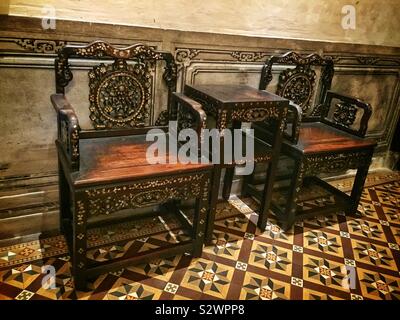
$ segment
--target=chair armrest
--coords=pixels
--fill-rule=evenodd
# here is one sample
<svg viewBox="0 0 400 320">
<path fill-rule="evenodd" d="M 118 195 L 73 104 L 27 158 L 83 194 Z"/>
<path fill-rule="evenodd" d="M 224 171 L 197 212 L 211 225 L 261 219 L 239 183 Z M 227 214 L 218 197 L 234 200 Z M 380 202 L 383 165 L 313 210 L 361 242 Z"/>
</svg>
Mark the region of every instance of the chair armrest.
<svg viewBox="0 0 400 320">
<path fill-rule="evenodd" d="M 285 125 L 285 129 L 283 132 L 283 137 L 288 140 L 292 143 L 296 144 L 298 140 L 299 136 L 300 128 L 302 117 L 302 111 L 301 107 L 289 100 L 288 110 L 288 114 L 289 114 L 293 114 L 293 119 L 290 119 L 288 115 L 286 121 Z M 261 122 L 252 123 L 252 127 L 256 138 L 272 143 L 272 138 L 273 134 L 276 130 L 276 123 L 272 122 L 268 119 Z M 287 124 L 291 122 L 291 129 L 289 134 L 286 130 Z"/>
<path fill-rule="evenodd" d="M 297 143 L 299 136 L 300 128 L 302 117 L 302 110 L 300 106 L 296 104 L 291 101 L 289 101 L 288 111 L 292 113 L 294 117 L 291 130 L 291 134 L 289 136 L 285 131 L 284 133 L 284 137 L 288 139 L 289 141 L 293 143 Z"/>
<path fill-rule="evenodd" d="M 53 106 L 56 112 L 58 112 L 63 109 L 67 109 L 73 111 L 74 113 L 74 110 L 72 106 L 63 94 L 62 94 L 56 93 L 58 94 L 52 94 L 50 98 Z"/>
<path fill-rule="evenodd" d="M 372 108 L 369 104 L 355 97 L 347 95 L 336 93 L 332 91 L 328 91 L 326 97 L 324 104 L 325 105 L 324 112 L 321 116 L 321 121 L 336 128 L 357 136 L 364 137 L 368 128 L 368 122 L 372 113 Z M 357 110 L 362 108 L 363 114 L 361 118 L 359 128 L 355 130 L 349 127 L 355 123 Z M 327 118 L 330 113 L 332 107 L 331 105 L 334 98 L 340 101 L 335 104 L 335 109 L 331 118 L 333 119 Z"/>
<path fill-rule="evenodd" d="M 200 103 L 192 99 L 181 93 L 174 92 L 172 96 L 172 103 L 179 104 L 177 121 L 179 130 L 187 128 L 193 128 L 197 133 L 200 139 L 199 144 L 203 136 L 202 129 L 206 128 L 206 114 L 202 107 Z"/>
<path fill-rule="evenodd" d="M 79 169 L 79 135 L 80 129 L 78 119 L 73 108 L 63 94 L 53 94 L 51 97 L 51 101 L 53 106 L 57 113 L 57 119 L 58 135 L 57 144 L 61 147 L 64 152 L 67 159 L 72 169 L 77 170 Z"/>
</svg>

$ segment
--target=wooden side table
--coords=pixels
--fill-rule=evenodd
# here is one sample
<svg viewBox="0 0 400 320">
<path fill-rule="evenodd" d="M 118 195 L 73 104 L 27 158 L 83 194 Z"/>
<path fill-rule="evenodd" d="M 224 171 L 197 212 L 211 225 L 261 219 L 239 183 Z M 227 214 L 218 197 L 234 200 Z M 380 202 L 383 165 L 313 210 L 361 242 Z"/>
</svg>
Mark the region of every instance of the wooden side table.
<svg viewBox="0 0 400 320">
<path fill-rule="evenodd" d="M 258 122 L 271 119 L 274 129 L 271 148 L 266 147 L 265 143 L 258 142 L 255 138 L 254 148 L 254 159 L 250 160 L 256 162 L 269 162 L 263 195 L 261 200 L 260 213 L 266 213 L 270 205 L 272 194 L 273 182 L 280 150 L 282 139 L 282 134 L 284 129 L 289 101 L 277 95 L 245 85 L 185 85 L 184 94 L 201 103 L 208 116 L 213 116 L 216 120 L 215 127 L 221 132 L 225 129 L 236 129 L 241 128 L 242 122 Z M 223 190 L 223 197 L 226 201 L 230 195 L 232 182 L 236 163 L 224 164 L 221 158 L 221 164 L 214 164 L 214 171 L 212 181 L 209 218 L 207 226 L 206 238 L 206 242 L 210 243 L 212 239 L 212 234 L 215 216 L 216 205 L 218 197 L 221 172 L 222 168 L 226 168 Z M 263 230 L 266 226 L 267 214 L 261 214 L 258 222 L 258 226 Z M 221 155 L 223 155 L 223 135 L 221 135 L 220 148 Z"/>
</svg>

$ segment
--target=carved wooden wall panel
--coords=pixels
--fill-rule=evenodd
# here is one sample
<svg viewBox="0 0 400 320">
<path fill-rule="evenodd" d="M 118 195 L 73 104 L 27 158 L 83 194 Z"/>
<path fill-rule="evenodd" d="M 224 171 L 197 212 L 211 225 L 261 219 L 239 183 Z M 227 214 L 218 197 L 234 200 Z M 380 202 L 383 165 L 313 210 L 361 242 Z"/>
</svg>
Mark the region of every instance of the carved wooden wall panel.
<svg viewBox="0 0 400 320">
<path fill-rule="evenodd" d="M 228 63 L 224 64 L 206 63 L 198 64 L 200 63 L 195 63 L 186 69 L 186 79 L 188 84 L 205 84 L 210 83 L 210 79 L 213 78 L 213 83 L 218 84 L 230 83 L 235 84 L 245 84 L 257 87 L 260 75 L 260 66 L 255 65 L 237 64 Z"/>
<path fill-rule="evenodd" d="M 51 94 L 54 81 L 54 73 L 49 70 L 38 68 L 2 68 L 0 64 L 1 93 L 0 96 L 1 132 L 0 155 L 0 162 L 3 166 L 7 166 L 8 170 L 4 170 L 0 171 L 0 177 L 5 176 L 14 176 L 34 174 L 38 174 L 49 171 L 54 173 L 55 169 L 53 163 L 56 155 L 54 152 L 54 142 L 56 138 L 56 133 L 53 129 L 53 123 L 56 119 L 55 113 L 49 111 L 49 103 L 45 101 L 44 96 Z M 42 89 L 38 91 L 32 89 L 32 84 L 38 84 Z"/>
<path fill-rule="evenodd" d="M 392 69 L 363 69 L 351 67 L 337 67 L 332 84 L 332 90 L 346 94 L 357 96 L 365 101 L 367 101 L 371 104 L 373 111 L 369 123 L 367 136 L 372 137 L 378 141 L 378 149 L 383 150 L 388 148 L 397 119 L 399 106 L 399 96 L 400 70 Z"/>
</svg>

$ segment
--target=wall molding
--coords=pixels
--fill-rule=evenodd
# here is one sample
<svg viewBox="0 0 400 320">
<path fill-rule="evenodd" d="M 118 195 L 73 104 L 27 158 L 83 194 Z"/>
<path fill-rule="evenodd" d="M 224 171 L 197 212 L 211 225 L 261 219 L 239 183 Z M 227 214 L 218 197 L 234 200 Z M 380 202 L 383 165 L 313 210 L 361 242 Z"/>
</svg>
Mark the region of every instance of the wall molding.
<svg viewBox="0 0 400 320">
<path fill-rule="evenodd" d="M 15 39 L 14 42 L 26 50 L 29 51 L 37 53 L 49 54 L 50 53 L 55 54 L 63 47 L 68 43 L 66 41 L 54 40 L 31 39 Z"/>
</svg>

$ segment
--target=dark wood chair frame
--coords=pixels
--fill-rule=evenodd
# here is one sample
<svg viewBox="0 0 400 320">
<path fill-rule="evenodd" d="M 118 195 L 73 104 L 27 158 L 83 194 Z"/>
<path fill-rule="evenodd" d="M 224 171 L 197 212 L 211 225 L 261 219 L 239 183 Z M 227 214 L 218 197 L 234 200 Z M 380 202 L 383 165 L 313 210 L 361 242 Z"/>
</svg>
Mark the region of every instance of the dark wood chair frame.
<svg viewBox="0 0 400 320">
<path fill-rule="evenodd" d="M 123 123 L 115 123 L 99 114 L 91 103 L 91 118 L 96 129 L 92 130 L 81 130 L 76 113 L 65 96 L 65 88 L 73 78 L 69 63 L 69 58 L 89 59 L 101 59 L 107 57 L 120 67 L 111 74 L 105 74 L 111 78 L 116 75 L 124 78 L 132 76 L 137 80 L 143 69 L 130 69 L 125 61 L 134 61 L 139 64 L 164 60 L 166 64 L 163 78 L 168 88 L 168 109 L 157 122 L 165 124 L 167 119 L 177 119 L 180 112 L 183 123 L 189 114 L 190 123 L 199 133 L 204 125 L 206 116 L 200 104 L 181 94 L 173 93 L 176 87 L 176 66 L 172 55 L 167 52 L 158 51 L 143 44 L 139 44 L 124 48 L 117 48 L 103 41 L 96 41 L 86 46 L 68 45 L 61 49 L 55 62 L 56 84 L 57 93 L 51 96 L 51 101 L 57 113 L 58 137 L 56 141 L 59 163 L 60 227 L 66 238 L 72 260 L 72 271 L 76 289 L 86 290 L 86 278 L 134 263 L 176 254 L 190 252 L 195 256 L 201 256 L 208 210 L 210 181 L 212 166 L 189 170 L 182 169 L 168 174 L 155 172 L 132 178 L 121 176 L 111 181 L 95 181 L 77 182 L 80 168 L 80 142 L 86 139 L 98 139 L 138 135 L 143 135 L 155 126 L 143 127 L 140 116 Z M 180 219 L 191 231 L 191 240 L 172 247 L 149 251 L 146 255 L 130 257 L 126 259 L 104 264 L 89 265 L 87 257 L 87 233 L 89 216 L 107 214 L 124 209 L 138 208 L 158 204 L 166 204 L 179 214 L 180 210 L 175 206 L 175 202 L 195 198 L 195 212 L 191 225 L 184 216 Z M 97 97 L 90 96 L 90 102 Z M 157 127 L 166 130 L 162 125 Z"/>
<path fill-rule="evenodd" d="M 330 91 L 331 83 L 334 72 L 333 61 L 331 57 L 322 57 L 316 54 L 302 56 L 294 52 L 289 52 L 281 56 L 272 56 L 263 67 L 260 83 L 260 89 L 265 89 L 272 79 L 272 66 L 276 64 L 297 66 L 286 70 L 281 73 L 278 85 L 277 94 L 291 100 L 289 107 L 289 118 L 281 149 L 281 154 L 293 159 L 295 163 L 294 170 L 289 176 L 275 178 L 290 178 L 289 192 L 286 207 L 283 211 L 272 203 L 272 208 L 282 225 L 284 230 L 290 229 L 296 220 L 303 219 L 321 214 L 328 214 L 342 209 L 349 214 L 355 213 L 357 209 L 376 143 L 371 140 L 361 146 L 351 145 L 339 147 L 335 150 L 325 151 L 322 143 L 320 149 L 312 152 L 306 152 L 298 142 L 302 123 L 314 123 L 318 126 L 326 126 L 337 129 L 346 139 L 358 141 L 365 136 L 372 111 L 371 106 L 359 99 Z M 320 209 L 313 209 L 300 214 L 297 209 L 297 203 L 303 180 L 306 176 L 312 182 L 317 184 L 325 189 L 335 196 L 336 205 L 331 206 Z M 341 172 L 347 169 L 358 169 L 350 196 L 332 186 L 316 176 L 317 174 Z M 310 103 L 315 85 L 315 74 L 309 66 L 322 66 L 319 98 L 316 105 L 306 117 L 302 115 L 311 108 Z M 271 130 L 271 123 L 264 122 L 254 125 L 256 136 L 267 141 Z M 259 199 L 262 195 L 248 182 L 251 180 L 245 180 L 247 187 L 248 193 Z M 361 108 L 363 112 L 358 129 L 350 128 L 355 122 L 356 114 Z M 340 100 L 333 109 L 331 105 L 334 99 Z M 265 229 L 265 223 L 260 223 L 260 228 Z M 266 217 L 261 215 L 259 219 L 266 221 Z"/>
</svg>

